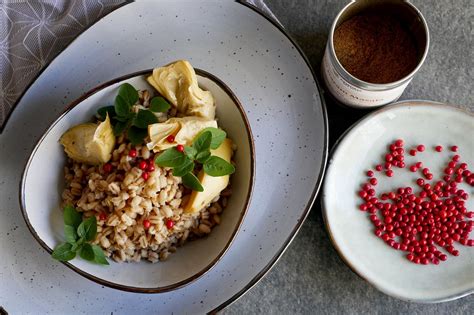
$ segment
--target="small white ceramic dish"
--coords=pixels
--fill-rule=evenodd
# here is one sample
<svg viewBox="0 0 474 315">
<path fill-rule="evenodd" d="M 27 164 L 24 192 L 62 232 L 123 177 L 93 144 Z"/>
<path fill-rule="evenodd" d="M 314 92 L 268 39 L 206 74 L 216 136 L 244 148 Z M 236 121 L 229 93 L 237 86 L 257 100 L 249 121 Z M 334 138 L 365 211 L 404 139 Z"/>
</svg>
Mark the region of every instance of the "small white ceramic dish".
<svg viewBox="0 0 474 315">
<path fill-rule="evenodd" d="M 216 101 L 216 113 L 221 128 L 225 129 L 238 148 L 234 156 L 237 171 L 231 178 L 233 193 L 223 214 L 221 224 L 215 227 L 208 237 L 187 243 L 165 261 L 154 264 L 145 262 L 133 263 L 112 263 L 108 266 L 102 266 L 77 258 L 65 264 L 78 273 L 100 284 L 127 291 L 147 293 L 157 293 L 172 290 L 187 284 L 201 276 L 217 263 L 227 250 L 235 237 L 247 210 L 251 196 L 254 178 L 254 151 L 252 134 L 244 111 L 236 97 L 224 83 L 209 73 L 196 69 L 199 85 L 205 90 L 211 91 Z M 63 169 L 66 159 L 63 148 L 57 141 L 63 133 L 73 126 L 91 120 L 98 108 L 106 104 L 113 104 L 120 85 L 126 82 L 140 90 L 147 89 L 154 94 L 154 89 L 146 82 L 146 76 L 150 74 L 150 70 L 110 81 L 92 90 L 72 104 L 52 125 L 38 142 L 26 165 L 21 184 L 20 198 L 23 215 L 30 230 L 39 243 L 50 253 L 55 246 L 64 240 L 62 211 L 59 207 L 61 194 L 64 188 Z"/>
<path fill-rule="evenodd" d="M 348 266 L 360 276 L 384 293 L 405 300 L 421 302 L 440 302 L 456 299 L 474 292 L 474 248 L 460 245 L 458 242 L 455 246 L 460 252 L 460 256 L 456 257 L 449 255 L 448 260 L 438 265 L 417 265 L 410 262 L 405 258 L 406 252 L 394 250 L 373 234 L 373 227 L 366 213 L 358 210 L 360 200 L 357 194 L 361 183 L 367 180 L 366 171 L 378 163 L 388 144 L 399 138 L 404 139 L 407 148 L 422 143 L 428 146 L 426 151 L 417 157 L 405 155 L 407 164 L 420 160 L 433 171 L 435 179 L 439 177 L 447 159 L 454 154 L 446 149 L 442 153 L 434 154 L 434 146 L 439 144 L 445 147 L 456 144 L 460 148 L 459 153 L 472 169 L 474 162 L 474 145 L 472 135 L 474 135 L 474 115 L 456 108 L 438 103 L 419 101 L 405 101 L 382 109 L 370 114 L 357 123 L 342 136 L 333 150 L 324 184 L 322 200 L 323 212 L 327 228 L 334 246 Z M 413 181 L 418 177 L 409 171 L 396 169 L 394 177 L 388 181 L 386 176 L 376 175 L 379 180 L 377 187 L 381 191 L 388 191 L 409 183 L 417 192 L 418 188 Z M 463 186 L 470 195 L 466 205 L 469 210 L 474 208 L 473 187 Z"/>
</svg>

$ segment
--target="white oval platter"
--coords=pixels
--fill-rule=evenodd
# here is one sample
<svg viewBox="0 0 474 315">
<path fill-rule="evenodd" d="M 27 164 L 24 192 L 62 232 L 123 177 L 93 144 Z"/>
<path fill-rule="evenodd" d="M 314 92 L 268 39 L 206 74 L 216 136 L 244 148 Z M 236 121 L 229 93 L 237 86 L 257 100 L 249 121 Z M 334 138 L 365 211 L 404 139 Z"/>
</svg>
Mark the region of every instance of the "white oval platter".
<svg viewBox="0 0 474 315">
<path fill-rule="evenodd" d="M 109 314 L 201 313 L 222 309 L 251 288 L 275 263 L 289 244 L 304 221 L 313 203 L 322 179 L 327 153 L 327 118 L 314 74 L 300 50 L 278 25 L 256 10 L 235 1 L 139 1 L 128 4 L 107 15 L 75 39 L 40 75 L 21 99 L 0 138 L 0 268 L 0 300 L 3 307 L 10 313 L 84 313 Z M 246 110 L 255 140 L 256 156 L 256 174 L 253 198 L 239 233 L 230 249 L 213 269 L 200 279 L 181 289 L 156 295 L 128 293 L 101 286 L 81 277 L 55 261 L 34 241 L 22 219 L 18 201 L 20 174 L 36 141 L 68 104 L 93 87 L 117 77 L 168 63 L 178 59 L 187 59 L 196 67 L 214 74 L 231 88 Z M 22 301 L 27 295 L 28 303 Z"/>
</svg>

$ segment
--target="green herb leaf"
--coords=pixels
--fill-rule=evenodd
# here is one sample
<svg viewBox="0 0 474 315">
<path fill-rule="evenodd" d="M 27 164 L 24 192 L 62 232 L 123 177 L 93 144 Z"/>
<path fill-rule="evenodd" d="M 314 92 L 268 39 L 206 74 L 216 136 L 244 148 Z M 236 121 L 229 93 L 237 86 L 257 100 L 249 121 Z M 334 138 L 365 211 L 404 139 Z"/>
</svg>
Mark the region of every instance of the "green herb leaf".
<svg viewBox="0 0 474 315">
<path fill-rule="evenodd" d="M 201 151 L 196 155 L 196 159 L 199 163 L 204 164 L 211 156 L 211 155 L 210 151 Z"/>
<path fill-rule="evenodd" d="M 180 177 L 190 172 L 194 169 L 194 163 L 191 159 L 187 158 L 186 158 L 185 162 L 181 165 L 173 168 L 173 175 L 176 176 Z"/>
<path fill-rule="evenodd" d="M 117 136 L 118 136 L 124 132 L 124 131 L 127 127 L 127 122 L 118 121 L 115 125 L 114 128 L 114 135 Z"/>
<path fill-rule="evenodd" d="M 142 143 L 143 143 L 145 137 L 147 136 L 148 132 L 146 129 L 141 129 L 133 126 L 129 128 L 127 132 L 127 137 L 133 145 L 138 145 Z"/>
<path fill-rule="evenodd" d="M 158 121 L 157 117 L 150 111 L 148 110 L 140 110 L 136 116 L 133 122 L 133 125 L 139 128 L 146 128 L 151 124 L 157 123 Z"/>
<path fill-rule="evenodd" d="M 119 87 L 118 96 L 119 96 L 124 99 L 128 106 L 130 107 L 137 103 L 139 96 L 137 91 L 132 85 L 128 83 L 124 83 Z"/>
<path fill-rule="evenodd" d="M 76 252 L 71 250 L 72 249 L 72 245 L 68 243 L 62 243 L 55 247 L 55 248 L 52 254 L 52 257 L 57 260 L 62 261 L 67 261 L 71 260 L 76 257 Z"/>
<path fill-rule="evenodd" d="M 219 147 L 226 138 L 227 136 L 226 132 L 224 130 L 217 128 L 210 127 L 203 129 L 203 131 L 201 133 L 203 132 L 210 131 L 212 135 L 212 139 L 211 143 L 210 148 L 215 150 L 216 149 Z"/>
<path fill-rule="evenodd" d="M 231 174 L 235 172 L 235 167 L 230 163 L 219 157 L 215 156 L 211 156 L 206 162 L 203 166 L 204 172 L 209 175 L 212 176 L 216 177 L 223 176 Z"/>
<path fill-rule="evenodd" d="M 68 225 L 73 227 L 76 228 L 81 224 L 82 220 L 82 216 L 73 206 L 69 205 L 65 206 L 63 215 L 64 217 L 64 221 L 65 225 Z"/>
<path fill-rule="evenodd" d="M 171 107 L 169 103 L 162 97 L 155 97 L 151 99 L 149 109 L 153 112 L 167 112 L 170 108 Z"/>
<path fill-rule="evenodd" d="M 101 247 L 97 245 L 92 245 L 92 249 L 94 253 L 94 261 L 99 264 L 108 265 L 110 265 L 109 264 L 103 251 Z"/>
<path fill-rule="evenodd" d="M 124 116 L 116 116 L 112 119 L 122 122 L 127 122 L 135 118 L 136 114 L 137 113 L 131 112 L 130 112 Z"/>
<path fill-rule="evenodd" d="M 76 242 L 78 236 L 76 230 L 77 228 L 74 227 L 70 225 L 65 225 L 64 227 L 65 237 L 67 242 L 72 244 Z"/>
<path fill-rule="evenodd" d="M 92 244 L 86 243 L 84 243 L 79 253 L 80 257 L 88 261 L 94 261 L 95 254 L 91 245 Z"/>
<path fill-rule="evenodd" d="M 212 139 L 212 133 L 209 131 L 204 131 L 206 132 L 202 132 L 194 139 L 193 143 L 193 147 L 199 152 L 209 150 Z"/>
<path fill-rule="evenodd" d="M 204 191 L 204 189 L 199 180 L 193 173 L 188 173 L 183 176 L 182 177 L 182 181 L 184 186 L 193 190 L 200 192 Z"/>
<path fill-rule="evenodd" d="M 77 233 L 79 237 L 83 237 L 85 241 L 91 241 L 95 239 L 97 231 L 97 221 L 95 216 L 92 216 L 81 223 L 77 229 Z"/>
<path fill-rule="evenodd" d="M 166 150 L 156 157 L 155 162 L 158 166 L 167 167 L 178 167 L 184 164 L 187 158 L 187 156 L 181 152 L 177 151 L 178 150 L 174 147 Z"/>
<path fill-rule="evenodd" d="M 185 146 L 184 148 L 184 152 L 189 159 L 194 160 L 197 153 L 197 151 L 194 147 L 190 146 Z"/>
<path fill-rule="evenodd" d="M 124 117 L 128 115 L 130 113 L 131 107 L 127 102 L 121 95 L 117 95 L 117 96 L 115 99 L 115 112 L 116 112 L 118 116 Z"/>
<path fill-rule="evenodd" d="M 115 117 L 116 116 L 115 107 L 113 106 L 104 106 L 106 107 L 102 107 L 97 110 L 97 114 L 99 115 L 101 121 L 103 121 L 106 119 L 107 113 L 111 119 Z"/>
<path fill-rule="evenodd" d="M 78 242 L 72 243 L 72 246 L 71 251 L 77 252 L 81 250 L 83 243 L 84 245 L 84 238 L 80 238 Z"/>
</svg>

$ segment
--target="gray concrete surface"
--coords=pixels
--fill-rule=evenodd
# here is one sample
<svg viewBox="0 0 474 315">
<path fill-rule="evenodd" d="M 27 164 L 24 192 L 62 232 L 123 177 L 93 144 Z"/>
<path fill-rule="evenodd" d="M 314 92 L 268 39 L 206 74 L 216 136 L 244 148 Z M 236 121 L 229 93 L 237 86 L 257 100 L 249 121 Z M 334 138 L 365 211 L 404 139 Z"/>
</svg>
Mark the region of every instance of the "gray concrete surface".
<svg viewBox="0 0 474 315">
<path fill-rule="evenodd" d="M 331 245 L 322 221 L 319 199 L 301 230 L 282 258 L 266 277 L 245 295 L 222 313 L 229 314 L 425 314 L 472 314 L 474 307 L 474 295 L 456 301 L 438 304 L 420 304 L 401 301 L 384 295 L 354 274 L 341 260 Z M 431 33 L 431 43 L 429 55 L 424 65 L 400 99 L 426 99 L 456 104 L 474 111 L 474 0 L 469 0 L 411 0 L 426 17 Z M 266 2 L 308 56 L 316 72 L 319 73 L 321 61 L 330 26 L 337 13 L 348 1 L 341 0 L 268 0 Z M 326 99 L 329 115 L 331 145 L 342 132 L 366 112 L 347 109 L 336 106 L 330 99 Z"/>
</svg>

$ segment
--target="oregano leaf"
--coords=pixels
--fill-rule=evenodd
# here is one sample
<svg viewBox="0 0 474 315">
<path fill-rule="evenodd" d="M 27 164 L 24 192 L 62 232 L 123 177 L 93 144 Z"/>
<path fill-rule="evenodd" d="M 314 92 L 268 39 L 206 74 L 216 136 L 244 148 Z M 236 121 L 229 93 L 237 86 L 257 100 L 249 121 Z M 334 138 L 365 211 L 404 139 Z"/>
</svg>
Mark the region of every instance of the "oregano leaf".
<svg viewBox="0 0 474 315">
<path fill-rule="evenodd" d="M 173 175 L 176 176 L 181 177 L 190 172 L 194 169 L 194 163 L 191 159 L 187 158 L 181 165 L 173 168 Z"/>
<path fill-rule="evenodd" d="M 155 158 L 155 162 L 158 166 L 167 167 L 178 167 L 185 163 L 187 158 L 188 158 L 183 152 L 179 152 L 175 147 L 173 147 L 164 151 Z"/>
<path fill-rule="evenodd" d="M 139 128 L 146 128 L 151 124 L 157 123 L 158 121 L 157 117 L 150 111 L 148 110 L 140 110 L 137 114 L 133 121 L 133 126 L 135 126 Z"/>
<path fill-rule="evenodd" d="M 204 132 L 208 132 L 207 131 L 211 132 L 212 136 L 211 145 L 210 143 L 210 148 L 215 150 L 216 149 L 220 146 L 225 139 L 226 139 L 227 135 L 225 131 L 221 129 L 212 127 L 210 127 L 203 129 L 204 130 L 200 133 Z"/>
<path fill-rule="evenodd" d="M 235 168 L 232 164 L 217 156 L 212 156 L 204 163 L 203 168 L 205 173 L 209 175 L 214 177 L 218 177 L 222 176 L 229 175 L 235 172 Z"/>
<path fill-rule="evenodd" d="M 121 95 L 117 95 L 115 99 L 115 105 L 114 107 L 115 111 L 119 117 L 124 117 L 128 115 L 130 113 L 131 107 L 127 102 Z"/>
<path fill-rule="evenodd" d="M 76 252 L 71 250 L 72 246 L 71 244 L 67 243 L 61 243 L 54 248 L 52 255 L 53 258 L 60 261 L 67 261 L 71 260 L 76 257 Z"/>
<path fill-rule="evenodd" d="M 82 247 L 79 253 L 80 257 L 88 261 L 94 261 L 94 257 L 95 255 L 92 247 L 91 244 L 87 243 L 85 243 Z"/>
<path fill-rule="evenodd" d="M 99 264 L 108 265 L 109 265 L 103 250 L 100 246 L 96 245 L 92 245 L 92 249 L 94 253 L 94 261 Z"/>
<path fill-rule="evenodd" d="M 75 243 L 78 237 L 76 230 L 78 229 L 70 225 L 65 225 L 64 228 L 65 238 L 68 243 Z"/>
<path fill-rule="evenodd" d="M 82 220 L 82 214 L 79 213 L 73 206 L 69 205 L 65 206 L 63 214 L 64 218 L 63 218 L 65 225 L 68 225 L 73 227 L 77 229 L 77 227 L 81 224 Z"/>
<path fill-rule="evenodd" d="M 199 152 L 209 150 L 212 139 L 212 134 L 210 131 L 206 131 L 201 133 L 195 138 L 193 142 L 193 147 L 197 150 L 198 154 Z"/>
<path fill-rule="evenodd" d="M 153 112 L 163 112 L 163 113 L 167 112 L 170 108 L 171 107 L 169 103 L 162 97 L 155 97 L 151 99 L 149 109 Z"/>
<path fill-rule="evenodd" d="M 99 116 L 101 121 L 103 121 L 106 119 L 107 113 L 111 119 L 115 117 L 116 116 L 115 107 L 113 106 L 106 106 L 99 108 L 97 111 L 98 116 Z"/>
<path fill-rule="evenodd" d="M 143 142 L 145 138 L 148 134 L 148 131 L 145 129 L 138 128 L 134 126 L 133 126 L 129 128 L 127 132 L 127 137 L 134 146 L 143 143 Z"/>
<path fill-rule="evenodd" d="M 183 176 L 182 175 L 182 179 L 183 185 L 190 189 L 200 192 L 204 191 L 204 189 L 199 180 L 193 173 L 188 173 Z"/>
<path fill-rule="evenodd" d="M 210 151 L 201 151 L 203 152 L 199 152 L 196 156 L 196 159 L 199 163 L 204 164 L 211 156 L 211 155 Z"/>
<path fill-rule="evenodd" d="M 190 146 L 185 146 L 184 148 L 184 152 L 189 159 L 194 160 L 197 153 L 197 151 L 194 147 Z"/>
<path fill-rule="evenodd" d="M 97 232 L 97 221 L 95 216 L 91 216 L 91 217 L 85 220 L 81 223 L 77 229 L 77 233 L 79 237 L 83 237 L 85 241 L 91 241 L 95 239 Z"/>
<path fill-rule="evenodd" d="M 132 85 L 128 83 L 124 83 L 119 87 L 118 96 L 119 96 L 124 99 L 124 100 L 130 108 L 135 104 L 136 104 L 139 98 L 138 92 L 137 91 Z"/>
</svg>

